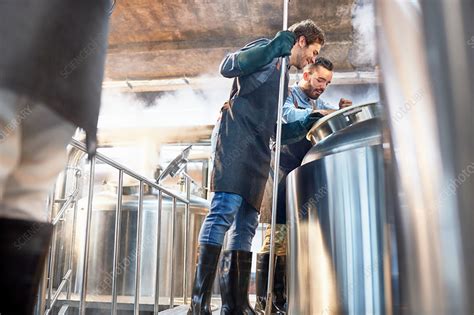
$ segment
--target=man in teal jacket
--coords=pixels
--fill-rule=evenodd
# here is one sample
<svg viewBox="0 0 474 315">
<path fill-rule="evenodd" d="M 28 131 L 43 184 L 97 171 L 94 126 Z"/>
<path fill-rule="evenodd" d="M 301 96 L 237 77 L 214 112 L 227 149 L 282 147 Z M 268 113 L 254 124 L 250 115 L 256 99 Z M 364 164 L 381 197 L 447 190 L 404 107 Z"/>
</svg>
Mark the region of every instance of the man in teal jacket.
<svg viewBox="0 0 474 315">
<path fill-rule="evenodd" d="M 289 67 L 293 66 L 299 69 L 314 61 L 324 43 L 324 34 L 310 19 L 291 26 L 288 31 L 279 32 L 272 40 L 260 39 L 225 57 L 221 65 L 221 72 L 225 77 L 234 78 L 234 84 L 229 101 L 223 109 L 217 136 L 214 164 L 211 181 L 211 190 L 215 192 L 212 201 L 210 211 L 202 226 L 199 239 L 199 254 L 194 282 L 191 306 L 188 314 L 212 314 L 209 307 L 212 286 L 225 234 L 230 228 L 228 245 L 222 256 L 220 285 L 222 300 L 221 314 L 255 314 L 248 301 L 248 288 L 252 255 L 250 251 L 252 239 L 258 224 L 258 214 L 270 166 L 270 150 L 268 144 L 271 136 L 274 132 L 277 115 L 278 96 L 281 67 L 280 57 L 287 58 L 289 66 L 284 73 L 287 80 Z"/>
</svg>

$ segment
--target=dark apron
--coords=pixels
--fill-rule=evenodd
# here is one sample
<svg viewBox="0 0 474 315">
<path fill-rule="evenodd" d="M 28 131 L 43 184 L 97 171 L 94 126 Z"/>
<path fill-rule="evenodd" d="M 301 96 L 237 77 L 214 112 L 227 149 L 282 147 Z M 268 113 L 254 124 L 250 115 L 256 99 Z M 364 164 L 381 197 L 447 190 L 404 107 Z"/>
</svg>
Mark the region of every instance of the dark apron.
<svg viewBox="0 0 474 315">
<path fill-rule="evenodd" d="M 275 130 L 275 124 L 277 117 L 280 74 L 280 68 L 277 63 L 266 81 L 256 87 L 252 87 L 252 82 L 246 76 L 235 78 L 233 91 L 231 95 L 230 105 L 223 108 L 217 140 L 213 171 L 211 177 L 211 190 L 215 192 L 226 192 L 239 194 L 259 212 L 270 167 L 270 154 L 269 141 Z M 285 88 L 288 84 L 288 73 L 287 71 Z M 287 95 L 287 88 L 284 92 L 285 100 Z"/>
<path fill-rule="evenodd" d="M 277 201 L 277 211 L 276 224 L 286 224 L 286 177 L 290 172 L 300 166 L 304 157 L 313 145 L 305 138 L 296 143 L 281 146 L 280 159 L 280 166 Z M 261 208 L 261 213 L 260 222 L 265 223 L 271 223 L 271 216 L 273 192 L 273 183 L 275 175 L 274 169 L 274 154 L 272 154 L 271 169 L 265 189 L 265 193 Z"/>
</svg>

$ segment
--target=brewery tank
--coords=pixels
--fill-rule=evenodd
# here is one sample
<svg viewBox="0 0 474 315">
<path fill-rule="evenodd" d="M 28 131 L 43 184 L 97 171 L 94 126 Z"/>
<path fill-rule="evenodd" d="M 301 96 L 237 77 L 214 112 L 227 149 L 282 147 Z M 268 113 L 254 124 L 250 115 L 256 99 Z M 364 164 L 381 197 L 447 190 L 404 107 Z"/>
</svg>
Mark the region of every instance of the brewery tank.
<svg viewBox="0 0 474 315">
<path fill-rule="evenodd" d="M 158 196 L 154 194 L 146 194 L 143 198 L 143 205 L 141 241 L 141 248 L 140 297 L 153 297 L 155 292 L 156 262 L 160 261 L 159 276 L 159 293 L 161 298 L 169 297 L 172 289 L 175 297 L 183 297 L 183 270 L 187 271 L 188 281 L 187 285 L 188 297 L 191 292 L 191 281 L 194 269 L 194 264 L 197 254 L 197 241 L 200 227 L 209 209 L 209 202 L 199 197 L 191 196 L 189 211 L 189 226 L 185 227 L 185 203 L 176 202 L 174 235 L 175 243 L 172 248 L 172 206 L 173 202 L 171 197 L 163 194 L 161 217 L 161 222 L 158 227 Z M 117 195 L 111 192 L 102 192 L 94 195 L 90 239 L 89 268 L 87 288 L 87 294 L 101 296 L 111 295 L 112 283 L 112 270 L 114 254 L 114 237 Z M 122 203 L 121 238 L 118 263 L 117 294 L 121 296 L 133 296 L 135 291 L 135 271 L 136 249 L 138 194 L 123 195 Z M 80 292 L 80 287 L 83 279 L 81 272 L 84 261 L 81 250 L 84 245 L 85 236 L 82 229 L 78 229 L 76 236 L 73 281 L 73 292 Z M 77 220 L 77 226 L 84 226 L 86 218 L 86 203 L 83 199 L 79 204 L 79 210 Z M 187 265 L 184 269 L 184 236 L 186 227 L 188 231 Z M 157 251 L 157 234 L 160 234 L 160 252 Z M 173 285 L 171 281 L 171 264 L 173 264 Z"/>
<path fill-rule="evenodd" d="M 308 314 L 390 314 L 392 301 L 389 232 L 385 207 L 384 170 L 380 105 L 374 104 L 367 106 L 357 107 L 337 112 L 326 118 L 311 130 L 308 137 L 315 144 L 306 155 L 301 165 L 287 176 L 287 215 L 289 228 L 288 307 L 289 314 L 303 315 Z"/>
</svg>

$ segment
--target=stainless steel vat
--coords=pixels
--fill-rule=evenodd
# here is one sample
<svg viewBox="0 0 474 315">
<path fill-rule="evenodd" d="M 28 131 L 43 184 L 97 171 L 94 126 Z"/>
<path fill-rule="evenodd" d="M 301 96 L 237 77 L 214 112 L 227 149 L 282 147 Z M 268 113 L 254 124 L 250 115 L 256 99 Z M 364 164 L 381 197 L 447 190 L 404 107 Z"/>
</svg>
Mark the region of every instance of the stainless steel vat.
<svg viewBox="0 0 474 315">
<path fill-rule="evenodd" d="M 141 239 L 141 267 L 140 294 L 141 298 L 154 296 L 155 286 L 156 265 L 158 258 L 160 262 L 159 281 L 159 293 L 161 298 L 170 296 L 172 284 L 171 273 L 171 255 L 174 255 L 173 266 L 173 281 L 174 297 L 183 297 L 184 257 L 184 239 L 185 219 L 184 214 L 185 204 L 177 202 L 175 217 L 175 247 L 171 249 L 172 215 L 172 199 L 163 194 L 161 223 L 159 229 L 157 223 L 158 196 L 154 195 L 145 195 L 143 202 L 143 219 Z M 112 275 L 114 240 L 114 235 L 117 195 L 109 192 L 103 192 L 94 195 L 89 263 L 87 295 L 110 296 L 112 285 Z M 118 273 L 117 292 L 119 296 L 133 296 L 135 291 L 136 234 L 137 222 L 138 195 L 124 195 L 122 205 L 121 238 Z M 187 267 L 188 278 L 187 287 L 188 297 L 191 292 L 191 288 L 195 262 L 198 234 L 203 220 L 208 211 L 209 205 L 207 200 L 197 197 L 191 197 L 189 228 L 188 231 L 189 239 Z M 80 202 L 78 217 L 78 232 L 76 236 L 75 249 L 76 254 L 75 261 L 74 287 L 73 292 L 79 292 L 82 281 L 81 269 L 84 262 L 81 252 L 84 242 L 84 232 L 85 210 Z M 160 234 L 160 254 L 158 257 L 156 248 L 157 233 Z"/>
<path fill-rule="evenodd" d="M 289 314 L 307 315 L 320 314 L 391 314 L 390 255 L 387 240 L 387 227 L 386 223 L 382 137 L 380 119 L 370 117 L 328 135 L 310 150 L 303 161 L 303 165 L 289 174 L 287 180 L 287 213 L 289 228 L 289 258 L 288 274 Z"/>
<path fill-rule="evenodd" d="M 400 267 L 400 313 L 421 315 L 442 314 L 474 314 L 474 181 L 471 176 L 474 172 L 474 87 L 474 2 L 462 0 L 396 1 L 378 0 L 376 7 L 378 25 L 377 36 L 384 93 L 386 100 L 392 152 L 395 187 L 393 194 L 396 198 L 395 214 L 398 244 L 398 263 Z"/>
</svg>

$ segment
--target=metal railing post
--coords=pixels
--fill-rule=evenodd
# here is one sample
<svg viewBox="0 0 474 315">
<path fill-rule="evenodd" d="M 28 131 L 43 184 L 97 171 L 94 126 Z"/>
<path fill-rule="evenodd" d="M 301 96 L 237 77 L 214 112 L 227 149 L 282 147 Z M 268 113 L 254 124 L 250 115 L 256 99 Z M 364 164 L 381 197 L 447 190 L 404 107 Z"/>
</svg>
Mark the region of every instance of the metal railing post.
<svg viewBox="0 0 474 315">
<path fill-rule="evenodd" d="M 140 181 L 138 205 L 137 218 L 137 233 L 136 248 L 135 271 L 135 292 L 134 311 L 134 315 L 139 315 L 140 297 L 140 289 L 141 255 L 141 243 L 142 227 L 143 205 L 144 185 L 143 181 Z"/>
<path fill-rule="evenodd" d="M 48 284 L 47 293 L 48 297 L 47 300 L 47 309 L 50 308 L 52 298 L 53 278 L 52 280 L 53 272 L 54 259 L 55 243 L 54 245 L 55 237 L 55 228 L 53 225 L 53 232 L 51 244 L 49 248 L 49 258 L 48 265 L 47 280 Z M 49 199 L 50 205 L 50 214 L 49 212 L 50 218 L 50 222 L 51 222 L 53 218 L 52 217 L 54 210 L 54 193 L 55 189 L 54 189 L 50 196 L 50 201 Z M 55 187 L 56 189 L 56 184 Z"/>
<path fill-rule="evenodd" d="M 56 251 L 57 231 L 57 227 L 55 224 L 53 227 L 53 233 L 51 241 L 50 251 L 50 255 L 49 274 L 49 278 L 48 299 L 48 309 L 51 309 L 52 305 L 53 292 L 54 282 L 54 273 L 55 257 Z"/>
<path fill-rule="evenodd" d="M 173 197 L 171 213 L 172 218 L 171 231 L 172 244 L 171 245 L 171 255 L 170 260 L 171 258 L 170 267 L 170 284 L 171 288 L 170 297 L 170 308 L 174 307 L 174 258 L 175 249 L 174 251 L 175 245 L 175 232 L 176 210 L 176 198 Z"/>
<path fill-rule="evenodd" d="M 159 302 L 160 292 L 159 290 L 160 278 L 159 274 L 160 270 L 160 253 L 161 245 L 160 247 L 161 238 L 160 233 L 161 235 L 161 224 L 162 206 L 163 193 L 160 189 L 158 197 L 157 230 L 156 253 L 157 253 L 156 262 L 155 288 L 154 314 L 154 315 L 158 315 L 159 309 Z"/>
<path fill-rule="evenodd" d="M 52 299 L 51 304 L 49 308 L 45 313 L 45 315 L 49 315 L 51 312 L 61 292 L 65 286 L 70 280 L 71 274 L 72 274 L 72 270 L 70 268 L 63 277 L 61 282 L 58 287 Z"/>
<path fill-rule="evenodd" d="M 73 270 L 73 261 L 75 242 L 77 223 L 77 217 L 78 213 L 77 208 L 77 203 L 78 202 L 74 201 L 73 225 L 71 235 L 71 243 L 69 252 L 68 269 Z M 79 185 L 79 178 L 83 176 L 80 170 L 76 170 L 75 176 L 76 182 L 76 186 L 78 189 Z M 70 278 L 67 291 L 67 299 L 69 300 L 71 297 L 72 286 L 72 282 Z M 77 194 L 74 196 L 77 197 Z"/>
<path fill-rule="evenodd" d="M 51 244 L 48 249 L 49 251 L 46 262 L 44 266 L 40 284 L 38 295 L 37 312 L 38 310 L 39 315 L 43 315 L 46 309 L 50 302 L 51 298 L 49 291 L 49 281 L 48 283 L 49 275 L 49 270 L 50 270 L 49 266 L 51 262 Z M 48 216 L 49 223 L 52 219 L 54 200 L 54 193 L 55 189 L 54 188 L 49 196 L 47 202 L 49 211 Z M 46 297 L 48 293 L 49 297 Z"/>
<path fill-rule="evenodd" d="M 187 304 L 187 291 L 188 275 L 187 271 L 188 263 L 188 258 L 189 236 L 189 219 L 190 221 L 189 214 L 189 203 L 185 203 L 185 210 L 184 217 L 185 215 L 184 234 L 184 249 L 183 284 L 183 304 Z M 187 200 L 190 200 L 190 179 L 185 175 L 186 191 L 186 196 Z"/>
<path fill-rule="evenodd" d="M 77 223 L 77 214 L 78 216 L 77 201 L 74 205 L 73 224 L 71 235 L 71 245 L 69 255 L 70 259 L 68 263 L 68 268 L 73 271 L 74 263 L 74 251 L 76 235 Z M 67 299 L 68 301 L 71 297 L 72 287 L 72 278 L 69 282 L 67 292 Z"/>
<path fill-rule="evenodd" d="M 114 248 L 113 268 L 112 275 L 112 301 L 111 314 L 115 315 L 117 311 L 117 279 L 118 273 L 117 271 L 119 263 L 120 251 L 121 229 L 122 202 L 123 192 L 123 170 L 119 170 L 119 175 L 117 197 L 117 208 L 115 222 Z"/>
<path fill-rule="evenodd" d="M 84 258 L 83 268 L 82 272 L 83 278 L 80 297 L 79 310 L 79 315 L 85 315 L 86 305 L 86 295 L 88 272 L 88 262 L 90 242 L 90 234 L 92 217 L 93 199 L 94 184 L 95 170 L 96 158 L 97 157 L 93 156 L 90 161 L 89 187 L 88 196 L 87 213 L 86 224 L 85 239 L 85 243 L 83 253 L 83 260 Z"/>
</svg>

